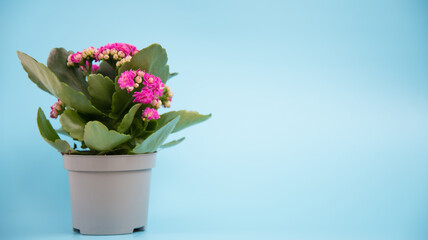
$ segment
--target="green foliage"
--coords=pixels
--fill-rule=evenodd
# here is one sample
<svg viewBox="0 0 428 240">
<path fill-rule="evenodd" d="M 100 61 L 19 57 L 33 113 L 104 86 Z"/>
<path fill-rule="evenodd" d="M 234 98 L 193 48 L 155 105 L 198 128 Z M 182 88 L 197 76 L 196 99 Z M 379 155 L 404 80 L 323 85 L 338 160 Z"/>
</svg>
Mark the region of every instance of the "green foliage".
<svg viewBox="0 0 428 240">
<path fill-rule="evenodd" d="M 186 137 L 183 137 L 177 140 L 174 140 L 165 144 L 161 145 L 159 148 L 163 148 L 161 149 L 172 147 L 177 145 L 186 139 L 184 138 Z"/>
<path fill-rule="evenodd" d="M 98 73 L 102 74 L 102 75 L 110 78 L 111 79 L 115 79 L 115 70 L 110 63 L 102 61 L 99 67 Z"/>
<path fill-rule="evenodd" d="M 37 118 L 37 124 L 41 135 L 45 141 L 55 148 L 60 152 L 67 153 L 73 153 L 75 152 L 66 141 L 61 140 L 56 132 L 53 128 L 49 121 L 46 118 L 44 113 L 41 108 L 38 109 Z"/>
<path fill-rule="evenodd" d="M 172 132 L 173 133 L 177 132 L 183 129 L 202 122 L 209 119 L 211 116 L 211 114 L 205 115 L 200 114 L 195 111 L 191 111 L 181 110 L 179 111 L 173 111 L 162 114 L 160 120 L 158 121 L 159 125 L 157 126 L 161 127 L 167 122 L 171 119 L 175 118 L 176 116 L 180 116 L 180 120 L 177 124 Z"/>
<path fill-rule="evenodd" d="M 124 117 L 121 122 L 118 128 L 118 131 L 121 133 L 125 133 L 129 128 L 134 120 L 135 115 L 139 109 L 142 104 L 135 104 Z"/>
<path fill-rule="evenodd" d="M 60 117 L 60 122 L 62 126 L 62 130 L 69 134 L 72 137 L 80 141 L 83 141 L 84 129 L 86 123 L 79 115 L 77 111 L 70 109 L 68 109 L 64 111 L 64 112 Z"/>
<path fill-rule="evenodd" d="M 112 96 L 115 91 L 115 86 L 113 82 L 109 77 L 105 77 L 100 74 L 91 74 L 88 78 L 88 83 L 89 85 L 88 90 L 90 95 L 90 99 L 93 105 L 102 110 L 107 111 L 111 109 L 112 103 Z"/>
<path fill-rule="evenodd" d="M 108 117 L 110 117 L 114 119 L 118 119 L 129 107 L 129 106 L 132 102 L 133 99 L 131 94 L 130 94 L 125 90 L 120 89 L 116 84 L 114 95 L 113 93 L 112 100 L 112 110 Z"/>
<path fill-rule="evenodd" d="M 180 116 L 178 116 L 168 122 L 162 127 L 156 131 L 147 138 L 140 144 L 136 146 L 133 150 L 134 153 L 148 153 L 156 151 L 158 148 L 166 139 L 172 131 L 178 122 L 180 118 Z"/>
<path fill-rule="evenodd" d="M 92 121 L 87 123 L 84 129 L 84 141 L 87 146 L 92 150 L 103 151 L 107 151 L 112 150 L 119 145 L 128 141 L 131 139 L 131 136 L 119 133 L 113 130 L 109 130 L 105 125 L 98 121 Z"/>
<path fill-rule="evenodd" d="M 169 67 L 170 66 L 166 64 L 168 59 L 167 57 L 166 50 L 158 44 L 153 44 L 148 47 L 141 50 L 134 56 L 132 58 L 130 62 L 124 64 L 119 70 L 119 74 L 127 70 L 134 69 L 132 70 L 140 69 L 145 71 L 156 76 L 160 77 L 165 84 L 170 77 Z"/>
<path fill-rule="evenodd" d="M 29 56 L 22 52 L 18 52 L 18 56 L 24 68 L 27 72 L 30 79 L 38 85 L 42 90 L 46 90 L 50 93 L 63 101 L 66 105 L 71 107 L 83 113 L 94 115 L 103 115 L 103 113 L 94 107 L 83 93 L 75 90 L 63 82 L 59 81 L 55 74 L 46 66 L 38 62 Z"/>
<path fill-rule="evenodd" d="M 130 69 L 140 69 L 160 77 L 164 83 L 170 78 L 178 74 L 169 72 L 168 60 L 166 52 L 159 44 L 154 44 L 141 50 L 128 62 L 117 68 L 115 60 L 102 61 L 96 74 L 88 74 L 77 67 L 67 67 L 68 56 L 73 53 L 62 48 L 55 48 L 51 50 L 46 66 L 22 52 L 17 52 L 19 58 L 24 69 L 28 73 L 28 77 L 41 89 L 61 100 L 65 106 L 65 109 L 58 110 L 60 114 L 59 119 L 62 128 L 55 130 L 41 109 L 38 109 L 37 122 L 40 133 L 44 140 L 60 152 L 70 154 L 138 154 L 154 152 L 161 148 L 169 148 L 182 142 L 185 137 L 163 144 L 170 134 L 206 120 L 212 115 L 203 115 L 193 111 L 172 111 L 161 115 L 160 119 L 147 121 L 141 118 L 143 110 L 151 106 L 146 104 L 134 103 L 133 93 L 121 89 L 117 83 L 119 74 Z M 73 148 L 65 141 L 60 138 L 58 134 L 70 137 L 75 141 L 80 142 L 81 150 L 77 150 L 75 142 Z"/>
<path fill-rule="evenodd" d="M 85 96 L 89 96 L 88 89 L 87 91 L 88 86 L 88 82 L 85 81 L 85 78 L 81 71 L 76 68 L 71 68 L 66 65 L 67 59 L 69 55 L 75 52 L 65 50 L 64 48 L 55 48 L 51 50 L 48 58 L 47 63 L 48 68 L 55 74 L 60 81 L 65 83 L 72 88 L 77 91 L 82 92 Z"/>
</svg>

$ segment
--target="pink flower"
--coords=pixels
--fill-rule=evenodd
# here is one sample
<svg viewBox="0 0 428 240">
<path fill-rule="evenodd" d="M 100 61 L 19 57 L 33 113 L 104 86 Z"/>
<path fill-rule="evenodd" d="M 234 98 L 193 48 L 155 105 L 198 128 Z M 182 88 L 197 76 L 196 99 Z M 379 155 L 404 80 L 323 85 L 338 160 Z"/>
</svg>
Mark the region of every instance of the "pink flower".
<svg viewBox="0 0 428 240">
<path fill-rule="evenodd" d="M 154 91 L 155 95 L 161 96 L 163 92 L 164 85 L 162 82 L 161 78 L 157 77 L 152 74 L 145 73 L 143 78 L 144 78 L 143 84 L 145 85 Z"/>
<path fill-rule="evenodd" d="M 79 63 L 80 62 L 82 58 L 82 54 L 79 52 L 76 53 L 71 55 L 70 58 L 71 62 L 75 63 Z"/>
<path fill-rule="evenodd" d="M 129 93 L 130 91 L 130 89 L 134 87 L 135 84 L 134 79 L 136 75 L 135 71 L 129 70 L 124 72 L 119 76 L 118 80 L 119 86 L 122 89 L 127 89 Z"/>
<path fill-rule="evenodd" d="M 157 79 L 156 85 L 154 89 L 153 89 L 155 94 L 161 96 L 163 92 L 164 86 L 164 85 L 159 77 L 156 77 Z"/>
<path fill-rule="evenodd" d="M 82 54 L 79 52 L 72 54 L 68 56 L 67 61 L 67 66 L 74 66 L 75 63 L 80 63 L 82 59 Z"/>
<path fill-rule="evenodd" d="M 151 108 L 147 108 L 143 111 L 142 118 L 144 120 L 150 120 L 159 119 L 160 117 L 156 109 Z"/>
<path fill-rule="evenodd" d="M 99 67 L 98 65 L 94 64 L 92 66 L 92 73 L 96 73 L 98 71 Z"/>
<path fill-rule="evenodd" d="M 133 102 L 136 102 L 146 104 L 150 104 L 153 100 L 154 98 L 153 91 L 149 89 L 146 87 L 145 87 L 140 91 L 142 92 L 135 92 L 133 96 L 135 98 Z"/>
</svg>

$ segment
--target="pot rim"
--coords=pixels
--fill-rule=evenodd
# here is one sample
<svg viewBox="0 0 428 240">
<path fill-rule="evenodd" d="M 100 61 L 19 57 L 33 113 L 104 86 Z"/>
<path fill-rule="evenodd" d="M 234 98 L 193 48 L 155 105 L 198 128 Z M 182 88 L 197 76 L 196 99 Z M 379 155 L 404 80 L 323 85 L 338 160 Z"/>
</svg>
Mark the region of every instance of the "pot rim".
<svg viewBox="0 0 428 240">
<path fill-rule="evenodd" d="M 104 172 L 127 171 L 132 171 L 150 169 L 154 167 L 155 165 L 156 152 L 152 153 L 143 154 L 123 155 L 83 155 L 63 154 L 63 160 L 64 168 L 70 171 L 93 172 Z"/>
</svg>

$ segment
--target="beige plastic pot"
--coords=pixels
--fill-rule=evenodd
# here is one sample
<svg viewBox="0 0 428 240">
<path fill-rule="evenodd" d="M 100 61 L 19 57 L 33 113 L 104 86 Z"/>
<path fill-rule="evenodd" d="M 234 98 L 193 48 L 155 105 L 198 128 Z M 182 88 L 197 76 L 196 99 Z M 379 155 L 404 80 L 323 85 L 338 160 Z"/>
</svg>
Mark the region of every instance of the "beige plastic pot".
<svg viewBox="0 0 428 240">
<path fill-rule="evenodd" d="M 107 155 L 103 156 L 85 155 L 63 155 L 64 168 L 68 170 L 71 202 L 72 222 L 74 230 L 82 234 L 93 235 L 104 235 L 125 234 L 145 230 L 147 223 L 148 206 L 151 170 L 155 165 L 156 152 L 150 154 L 126 155 Z"/>
</svg>

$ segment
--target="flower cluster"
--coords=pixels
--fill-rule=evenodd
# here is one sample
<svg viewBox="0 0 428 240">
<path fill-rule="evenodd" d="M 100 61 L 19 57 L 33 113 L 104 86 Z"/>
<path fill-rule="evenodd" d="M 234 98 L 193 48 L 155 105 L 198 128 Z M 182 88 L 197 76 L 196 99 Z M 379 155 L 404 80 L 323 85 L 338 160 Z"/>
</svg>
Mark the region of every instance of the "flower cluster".
<svg viewBox="0 0 428 240">
<path fill-rule="evenodd" d="M 131 59 L 138 51 L 136 47 L 132 45 L 124 43 L 114 43 L 112 44 L 108 44 L 97 49 L 90 47 L 85 49 L 81 52 L 79 52 L 69 55 L 67 65 L 70 66 L 78 66 L 85 69 L 85 65 L 90 65 L 93 61 L 98 62 L 103 60 L 108 61 L 114 62 L 118 68 L 125 63 L 130 61 Z M 94 70 L 91 71 L 94 72 Z"/>
<path fill-rule="evenodd" d="M 151 108 L 147 108 L 143 111 L 142 118 L 144 121 L 148 121 L 153 120 L 161 118 L 160 117 L 156 109 Z"/>
<path fill-rule="evenodd" d="M 51 107 L 50 117 L 56 119 L 59 115 L 63 113 L 65 109 L 65 105 L 64 102 L 62 102 L 59 98 L 58 101 L 53 105 Z"/>
<path fill-rule="evenodd" d="M 96 51 L 94 47 L 90 47 L 85 49 L 81 52 L 79 52 L 69 55 L 68 58 L 67 66 L 72 66 L 88 64 L 94 59 L 94 55 Z"/>
<path fill-rule="evenodd" d="M 144 111 L 142 116 L 143 120 L 147 120 L 158 119 L 159 115 L 157 111 L 162 105 L 166 107 L 170 107 L 173 94 L 170 87 L 164 85 L 164 84 L 160 78 L 148 73 L 147 73 L 139 69 L 137 70 L 131 70 L 125 71 L 119 76 L 118 81 L 119 86 L 121 89 L 125 89 L 129 92 L 136 90 L 134 93 L 133 95 L 134 99 L 133 102 L 146 104 L 149 105 Z M 141 86 L 141 90 L 137 90 Z"/>
<path fill-rule="evenodd" d="M 111 44 L 108 44 L 99 48 L 95 51 L 95 59 L 96 61 L 107 60 L 112 59 L 116 61 L 120 61 L 125 58 L 130 57 L 131 57 L 137 53 L 138 51 L 136 47 L 132 45 L 124 43 L 115 43 Z"/>
</svg>

